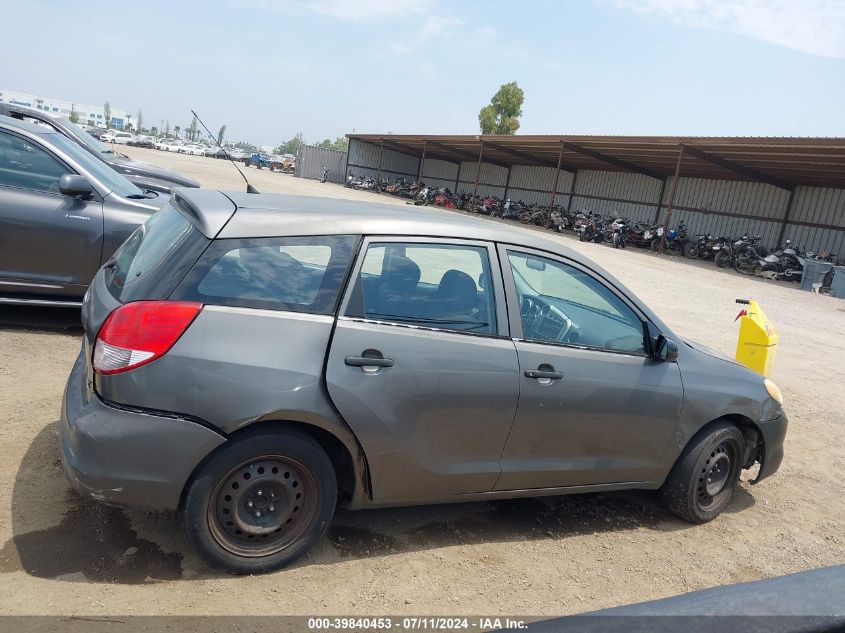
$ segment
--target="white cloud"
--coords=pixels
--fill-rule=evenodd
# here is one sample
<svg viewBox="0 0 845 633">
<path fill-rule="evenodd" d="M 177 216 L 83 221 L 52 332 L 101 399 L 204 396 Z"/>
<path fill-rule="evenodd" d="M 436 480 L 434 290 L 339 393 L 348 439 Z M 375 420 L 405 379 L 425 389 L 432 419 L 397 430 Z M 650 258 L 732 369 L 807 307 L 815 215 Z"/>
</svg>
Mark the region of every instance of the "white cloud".
<svg viewBox="0 0 845 633">
<path fill-rule="evenodd" d="M 420 40 L 425 41 L 432 39 L 436 37 L 448 34 L 452 28 L 462 23 L 459 19 L 449 16 L 429 16 L 423 23 L 419 31 L 418 36 Z"/>
<path fill-rule="evenodd" d="M 635 10 L 641 13 L 663 16 L 686 25 L 728 30 L 777 45 L 795 49 L 813 55 L 845 59 L 845 0 L 612 0 L 616 6 Z"/>
</svg>

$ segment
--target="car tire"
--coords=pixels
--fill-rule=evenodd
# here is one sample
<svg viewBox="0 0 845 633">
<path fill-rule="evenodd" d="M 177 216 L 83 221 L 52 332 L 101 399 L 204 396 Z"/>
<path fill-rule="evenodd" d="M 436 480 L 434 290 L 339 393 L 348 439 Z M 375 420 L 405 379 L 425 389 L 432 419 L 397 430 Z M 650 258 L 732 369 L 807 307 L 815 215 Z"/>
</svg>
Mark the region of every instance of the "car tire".
<svg viewBox="0 0 845 633">
<path fill-rule="evenodd" d="M 333 466 L 325 452 L 315 440 L 306 434 L 291 429 L 257 433 L 231 441 L 204 463 L 186 487 L 181 513 L 187 539 L 210 565 L 233 574 L 265 573 L 284 567 L 305 554 L 323 536 L 333 516 L 337 499 L 337 485 Z"/>
<path fill-rule="evenodd" d="M 717 517 L 731 501 L 741 472 L 745 445 L 743 434 L 736 426 L 726 421 L 720 421 L 706 427 L 693 437 L 675 464 L 661 489 L 663 500 L 669 510 L 684 520 L 698 524 L 707 522 Z"/>
</svg>

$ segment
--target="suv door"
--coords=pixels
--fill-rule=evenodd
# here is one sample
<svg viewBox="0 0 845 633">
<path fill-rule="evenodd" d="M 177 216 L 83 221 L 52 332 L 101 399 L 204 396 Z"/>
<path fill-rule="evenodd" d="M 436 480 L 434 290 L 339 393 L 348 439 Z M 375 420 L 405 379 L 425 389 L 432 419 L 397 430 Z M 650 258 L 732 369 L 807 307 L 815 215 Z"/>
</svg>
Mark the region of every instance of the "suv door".
<svg viewBox="0 0 845 633">
<path fill-rule="evenodd" d="M 58 190 L 61 175 L 76 173 L 43 146 L 7 130 L 0 130 L 0 294 L 82 295 L 99 267 L 103 240 L 103 222 L 102 201 L 96 192 L 89 201 L 63 195 Z"/>
<path fill-rule="evenodd" d="M 451 495 L 491 491 L 500 474 L 501 452 L 514 419 L 518 397 L 517 355 L 509 334 L 500 270 L 493 246 L 488 243 L 453 239 L 372 237 L 365 241 L 340 311 L 328 359 L 326 378 L 331 398 L 360 441 L 368 457 L 375 500 L 383 504 L 447 499 Z"/>
<path fill-rule="evenodd" d="M 667 471 L 662 458 L 670 443 L 680 410 L 683 392 L 678 365 L 654 360 L 649 353 L 651 347 L 645 318 L 627 298 L 589 270 L 546 253 L 507 246 L 499 247 L 507 290 L 512 332 L 518 353 L 520 369 L 520 399 L 515 423 L 502 456 L 502 475 L 495 488 L 501 490 L 660 481 Z"/>
</svg>

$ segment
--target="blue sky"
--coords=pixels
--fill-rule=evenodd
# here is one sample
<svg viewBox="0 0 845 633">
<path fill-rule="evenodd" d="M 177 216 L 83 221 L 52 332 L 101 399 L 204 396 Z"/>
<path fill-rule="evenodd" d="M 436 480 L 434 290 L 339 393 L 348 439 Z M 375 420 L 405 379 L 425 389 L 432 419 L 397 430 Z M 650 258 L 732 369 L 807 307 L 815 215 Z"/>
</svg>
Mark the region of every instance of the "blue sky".
<svg viewBox="0 0 845 633">
<path fill-rule="evenodd" d="M 274 145 L 301 130 L 309 141 L 354 131 L 381 133 L 477 133 L 477 113 L 502 83 L 516 79 L 526 92 L 521 133 L 845 136 L 845 0 L 449 0 L 187 0 L 137 3 L 40 1 L 4 5 L 4 33 L 0 46 L 0 88 L 89 103 L 109 102 L 133 112 L 142 106 L 147 126 L 168 118 L 172 125 L 190 123 L 189 108 L 195 107 L 214 131 L 225 122 L 230 137 Z"/>
</svg>

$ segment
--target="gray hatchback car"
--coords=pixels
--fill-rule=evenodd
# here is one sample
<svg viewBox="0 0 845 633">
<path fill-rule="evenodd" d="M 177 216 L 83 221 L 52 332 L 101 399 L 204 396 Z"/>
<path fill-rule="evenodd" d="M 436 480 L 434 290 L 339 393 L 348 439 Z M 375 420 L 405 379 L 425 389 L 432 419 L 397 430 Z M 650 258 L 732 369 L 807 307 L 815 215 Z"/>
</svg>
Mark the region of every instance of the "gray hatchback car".
<svg viewBox="0 0 845 633">
<path fill-rule="evenodd" d="M 62 408 L 61 438 L 64 469 L 75 490 L 105 503 L 181 513 L 188 539 L 212 565 L 237 573 L 269 572 L 304 554 L 324 534 L 338 503 L 353 509 L 630 489 L 660 489 L 670 510 L 692 523 L 713 520 L 729 503 L 741 471 L 759 462 L 758 482 L 780 466 L 787 423 L 780 392 L 771 381 L 679 337 L 613 276 L 559 243 L 534 233 L 452 213 L 338 200 L 182 189 L 122 245 L 96 276 L 83 304 L 84 343 L 69 379 Z"/>
</svg>

